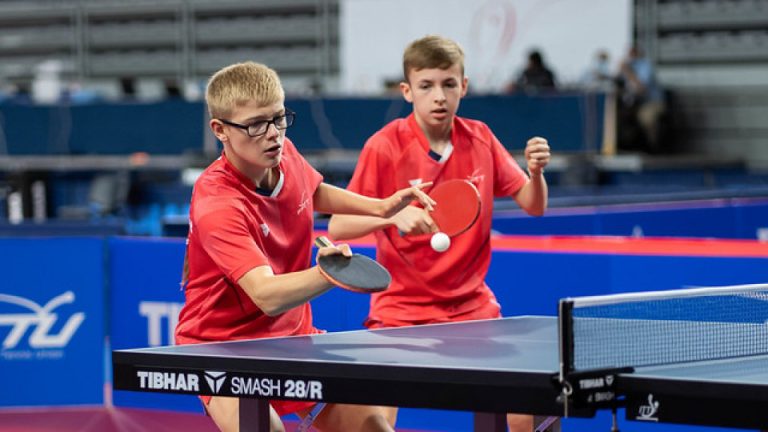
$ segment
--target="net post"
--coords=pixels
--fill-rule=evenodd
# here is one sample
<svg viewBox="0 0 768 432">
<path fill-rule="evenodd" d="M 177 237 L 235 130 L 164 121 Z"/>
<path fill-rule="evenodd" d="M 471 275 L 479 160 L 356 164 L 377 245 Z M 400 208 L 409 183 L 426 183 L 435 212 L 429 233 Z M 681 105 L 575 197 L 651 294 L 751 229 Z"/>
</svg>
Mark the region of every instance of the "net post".
<svg viewBox="0 0 768 432">
<path fill-rule="evenodd" d="M 561 384 L 565 383 L 569 374 L 573 369 L 573 351 L 574 347 L 573 338 L 573 321 L 572 312 L 574 303 L 572 299 L 567 298 L 559 300 L 558 309 L 558 339 L 560 362 L 559 379 Z"/>
<path fill-rule="evenodd" d="M 572 388 L 568 377 L 573 368 L 573 320 L 572 316 L 573 300 L 567 299 L 560 299 L 558 305 L 558 338 L 559 360 L 559 373 L 558 380 L 561 391 L 559 399 L 563 406 L 563 417 L 569 417 L 570 398 L 572 393 Z"/>
</svg>

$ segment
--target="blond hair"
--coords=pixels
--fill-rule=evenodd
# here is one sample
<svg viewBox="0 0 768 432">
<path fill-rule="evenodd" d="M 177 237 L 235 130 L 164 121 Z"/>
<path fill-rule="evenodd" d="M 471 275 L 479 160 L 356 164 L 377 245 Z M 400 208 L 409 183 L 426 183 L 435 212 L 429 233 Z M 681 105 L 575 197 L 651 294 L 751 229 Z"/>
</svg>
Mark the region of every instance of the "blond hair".
<svg viewBox="0 0 768 432">
<path fill-rule="evenodd" d="M 278 75 L 275 71 L 265 65 L 253 62 L 244 62 L 230 65 L 216 72 L 208 82 L 206 90 L 206 101 L 211 118 L 225 118 L 230 115 L 233 109 L 250 101 L 255 101 L 264 106 L 273 104 L 284 99 L 284 91 Z"/>
<path fill-rule="evenodd" d="M 443 69 L 447 69 L 455 65 L 460 65 L 462 76 L 464 73 L 464 53 L 460 45 L 451 39 L 436 35 L 429 35 L 419 39 L 415 40 L 408 45 L 404 52 L 403 59 L 403 67 L 404 79 L 408 81 L 408 74 L 411 70 L 432 69 L 436 68 Z"/>
</svg>

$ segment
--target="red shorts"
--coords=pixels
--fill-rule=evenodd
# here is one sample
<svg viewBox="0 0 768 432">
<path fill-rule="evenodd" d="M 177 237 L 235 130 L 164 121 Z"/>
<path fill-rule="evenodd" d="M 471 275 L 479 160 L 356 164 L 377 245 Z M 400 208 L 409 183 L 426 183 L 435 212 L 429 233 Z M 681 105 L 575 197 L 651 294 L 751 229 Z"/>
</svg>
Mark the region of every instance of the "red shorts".
<svg viewBox="0 0 768 432">
<path fill-rule="evenodd" d="M 404 321 L 391 318 L 383 318 L 372 316 L 368 316 L 363 325 L 369 329 L 409 326 L 416 325 L 433 324 L 451 322 L 455 322 L 501 318 L 500 305 L 495 301 L 489 301 L 482 305 L 478 308 L 473 310 L 455 315 L 450 315 L 438 318 Z"/>
<path fill-rule="evenodd" d="M 288 400 L 270 400 L 269 403 L 281 417 L 290 414 L 305 410 L 310 410 L 317 404 L 315 402 Z M 200 395 L 199 398 L 203 403 L 207 415 L 207 407 L 212 397 L 207 395 Z"/>
</svg>

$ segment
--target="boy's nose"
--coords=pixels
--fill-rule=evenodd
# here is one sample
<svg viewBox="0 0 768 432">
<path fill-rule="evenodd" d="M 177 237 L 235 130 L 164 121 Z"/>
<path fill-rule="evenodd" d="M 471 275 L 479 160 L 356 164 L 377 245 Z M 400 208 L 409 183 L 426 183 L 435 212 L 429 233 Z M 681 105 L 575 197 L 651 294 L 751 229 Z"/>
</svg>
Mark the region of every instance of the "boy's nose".
<svg viewBox="0 0 768 432">
<path fill-rule="evenodd" d="M 436 102 L 441 102 L 445 100 L 446 99 L 445 94 L 445 92 L 441 89 L 437 88 L 435 91 L 434 97 Z"/>
</svg>

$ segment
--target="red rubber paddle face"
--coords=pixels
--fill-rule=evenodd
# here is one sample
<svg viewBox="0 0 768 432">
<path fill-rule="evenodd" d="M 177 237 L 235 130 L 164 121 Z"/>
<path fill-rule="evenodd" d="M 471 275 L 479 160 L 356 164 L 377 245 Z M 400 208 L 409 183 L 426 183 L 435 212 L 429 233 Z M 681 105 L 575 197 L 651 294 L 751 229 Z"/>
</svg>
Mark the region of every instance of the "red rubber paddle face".
<svg viewBox="0 0 768 432">
<path fill-rule="evenodd" d="M 473 184 L 465 180 L 455 179 L 440 183 L 433 188 L 429 195 L 437 204 L 431 214 L 432 218 L 438 226 L 439 231 L 453 237 L 466 231 L 473 225 L 479 216 L 481 203 L 479 192 Z"/>
</svg>

